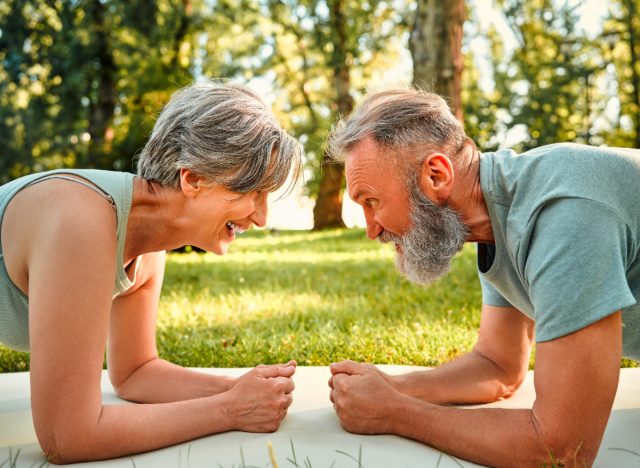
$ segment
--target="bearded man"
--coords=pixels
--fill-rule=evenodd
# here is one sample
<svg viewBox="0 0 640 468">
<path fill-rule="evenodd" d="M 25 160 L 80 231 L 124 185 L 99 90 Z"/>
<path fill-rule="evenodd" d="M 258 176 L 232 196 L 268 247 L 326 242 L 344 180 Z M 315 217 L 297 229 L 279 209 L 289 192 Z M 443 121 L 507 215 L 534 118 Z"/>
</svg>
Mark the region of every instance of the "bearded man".
<svg viewBox="0 0 640 468">
<path fill-rule="evenodd" d="M 544 146 L 519 155 L 509 149 L 480 154 L 442 98 L 433 94 L 412 90 L 389 90 L 368 96 L 352 115 L 336 125 L 330 138 L 330 150 L 335 159 L 345 162 L 350 196 L 364 208 L 368 238 L 395 243 L 398 269 L 413 282 L 426 284 L 447 273 L 452 256 L 467 242 L 477 242 L 478 266 L 483 298 L 478 342 L 471 352 L 435 369 L 391 377 L 372 366 L 345 361 L 331 365 L 331 398 L 343 427 L 352 433 L 395 434 L 421 441 L 453 455 L 485 465 L 502 466 L 539 465 L 550 461 L 591 465 L 597 454 L 616 393 L 621 356 L 640 358 L 640 151 L 567 144 Z M 534 376 L 536 399 L 532 409 L 461 409 L 449 405 L 490 403 L 511 396 L 524 381 L 534 340 L 537 346 Z"/>
</svg>

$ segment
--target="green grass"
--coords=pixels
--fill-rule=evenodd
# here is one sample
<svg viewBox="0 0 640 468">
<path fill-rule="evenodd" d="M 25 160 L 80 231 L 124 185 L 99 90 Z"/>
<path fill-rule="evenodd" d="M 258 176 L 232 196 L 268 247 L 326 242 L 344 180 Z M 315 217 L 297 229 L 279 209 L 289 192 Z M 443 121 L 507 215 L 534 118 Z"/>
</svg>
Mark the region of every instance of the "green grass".
<svg viewBox="0 0 640 468">
<path fill-rule="evenodd" d="M 158 318 L 158 348 L 162 357 L 183 366 L 206 367 L 249 367 L 262 363 L 276 363 L 296 359 L 300 365 L 325 365 L 344 358 L 377 363 L 435 366 L 468 351 L 476 340 L 479 323 L 481 296 L 476 272 L 474 245 L 469 245 L 454 259 L 451 274 L 429 287 L 413 286 L 395 271 L 392 247 L 367 240 L 362 230 L 335 230 L 322 232 L 278 232 L 256 231 L 244 234 L 232 245 L 228 256 L 194 253 L 169 255 Z M 0 372 L 28 370 L 28 355 L 0 348 Z"/>
</svg>

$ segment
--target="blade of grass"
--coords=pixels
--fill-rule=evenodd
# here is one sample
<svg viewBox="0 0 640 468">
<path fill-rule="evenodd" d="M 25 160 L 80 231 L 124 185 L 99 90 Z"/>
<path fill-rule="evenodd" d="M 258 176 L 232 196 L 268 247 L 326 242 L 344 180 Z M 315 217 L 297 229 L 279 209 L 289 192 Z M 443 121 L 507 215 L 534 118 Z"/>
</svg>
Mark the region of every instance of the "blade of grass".
<svg viewBox="0 0 640 468">
<path fill-rule="evenodd" d="M 640 458 L 640 453 L 634 451 L 629 449 L 621 448 L 609 448 L 606 450 L 613 451 L 619 451 L 631 454 L 639 458 Z"/>
</svg>

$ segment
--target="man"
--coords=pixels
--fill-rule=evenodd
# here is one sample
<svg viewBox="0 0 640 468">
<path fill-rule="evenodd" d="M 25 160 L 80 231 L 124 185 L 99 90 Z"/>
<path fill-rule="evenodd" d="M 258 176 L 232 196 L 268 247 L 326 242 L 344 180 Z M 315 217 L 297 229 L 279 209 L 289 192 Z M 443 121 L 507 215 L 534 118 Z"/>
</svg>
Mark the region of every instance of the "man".
<svg viewBox="0 0 640 468">
<path fill-rule="evenodd" d="M 331 398 L 344 429 L 367 434 L 391 433 L 415 439 L 462 458 L 490 466 L 539 465 L 543 463 L 592 464 L 598 452 L 617 388 L 621 355 L 640 359 L 640 164 L 640 151 L 561 144 L 539 148 L 520 155 L 509 150 L 480 154 L 440 96 L 418 91 L 392 90 L 371 95 L 331 132 L 330 147 L 334 158 L 345 162 L 350 196 L 364 208 L 368 237 L 396 244 L 398 269 L 412 281 L 425 284 L 447 272 L 450 260 L 465 242 L 476 242 L 483 301 L 478 342 L 470 353 L 432 370 L 391 377 L 372 366 L 345 361 L 331 365 Z M 511 396 L 525 378 L 534 338 L 537 343 L 535 373 L 536 401 L 531 409 L 462 409 L 446 405 L 488 403 Z"/>
</svg>

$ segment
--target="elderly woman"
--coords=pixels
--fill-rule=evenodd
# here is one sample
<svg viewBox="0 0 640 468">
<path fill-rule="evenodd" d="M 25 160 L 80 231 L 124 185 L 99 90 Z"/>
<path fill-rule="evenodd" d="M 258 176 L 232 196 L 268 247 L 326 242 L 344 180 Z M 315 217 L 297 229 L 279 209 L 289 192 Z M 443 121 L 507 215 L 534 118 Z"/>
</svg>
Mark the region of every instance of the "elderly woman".
<svg viewBox="0 0 640 468">
<path fill-rule="evenodd" d="M 110 458 L 159 448 L 202 436 L 232 430 L 264 432 L 277 430 L 292 400 L 294 361 L 282 365 L 257 367 L 238 379 L 209 375 L 185 369 L 158 358 L 155 340 L 156 313 L 163 276 L 166 250 L 189 244 L 223 255 L 238 232 L 265 224 L 267 194 L 283 185 L 293 165 L 298 170 L 301 151 L 298 143 L 279 126 L 269 109 L 253 91 L 240 85 L 198 84 L 178 91 L 164 108 L 139 159 L 137 174 L 90 170 L 60 170 L 26 176 L 0 187 L 1 246 L 0 259 L 0 342 L 17 350 L 30 351 L 32 406 L 34 423 L 39 443 L 51 462 L 63 463 Z M 101 371 L 106 347 L 109 376 L 119 397 L 146 405 L 106 406 L 101 403 Z"/>
</svg>

